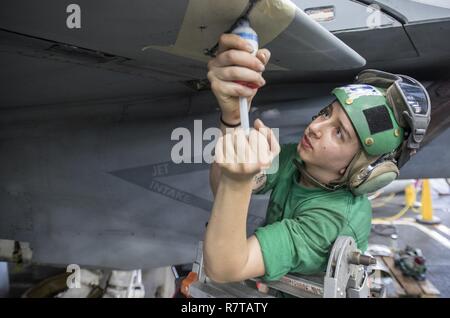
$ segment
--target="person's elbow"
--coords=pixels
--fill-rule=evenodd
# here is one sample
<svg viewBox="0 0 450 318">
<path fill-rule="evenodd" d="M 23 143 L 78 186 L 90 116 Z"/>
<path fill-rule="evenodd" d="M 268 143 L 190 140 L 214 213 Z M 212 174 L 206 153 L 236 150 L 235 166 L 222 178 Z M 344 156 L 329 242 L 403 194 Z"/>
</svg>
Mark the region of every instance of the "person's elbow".
<svg viewBox="0 0 450 318">
<path fill-rule="evenodd" d="M 207 277 L 214 282 L 219 283 L 227 283 L 229 282 L 221 273 L 210 268 L 205 265 L 204 269 Z"/>
<path fill-rule="evenodd" d="M 236 269 L 224 268 L 218 268 L 218 266 L 211 266 L 209 263 L 205 262 L 204 265 L 204 270 L 207 277 L 214 282 L 219 283 L 228 283 L 241 281 L 239 273 Z"/>
</svg>

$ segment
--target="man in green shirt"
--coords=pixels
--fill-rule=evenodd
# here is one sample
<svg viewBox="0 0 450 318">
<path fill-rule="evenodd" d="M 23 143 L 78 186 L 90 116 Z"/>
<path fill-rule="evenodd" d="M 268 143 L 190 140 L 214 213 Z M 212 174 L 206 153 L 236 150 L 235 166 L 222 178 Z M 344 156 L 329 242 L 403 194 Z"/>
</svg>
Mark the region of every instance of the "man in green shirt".
<svg viewBox="0 0 450 318">
<path fill-rule="evenodd" d="M 204 251 L 205 272 L 213 280 L 219 282 L 239 281 L 261 276 L 268 280 L 275 280 L 288 273 L 314 274 L 325 270 L 331 248 L 337 237 L 343 235 L 353 236 L 362 252 L 367 248 L 371 222 L 371 207 L 366 194 L 386 185 L 398 176 L 398 170 L 418 147 L 429 122 L 429 98 L 423 86 L 413 79 L 373 70 L 360 73 L 355 84 L 337 88 L 332 92 L 336 99 L 316 116 L 307 128 L 298 145 L 291 144 L 280 147 L 272 131 L 258 119 L 248 137 L 239 126 L 239 96 L 247 97 L 249 104 L 258 90 L 235 82 L 251 82 L 260 87 L 265 84 L 262 73 L 271 53 L 265 49 L 259 50 L 255 56 L 251 56 L 252 47 L 248 47 L 246 41 L 235 35 L 227 34 L 220 37 L 218 55 L 209 62 L 208 79 L 221 108 L 221 128 L 225 135 L 217 141 L 215 162 L 211 165 L 210 180 L 215 200 L 205 236 Z M 246 221 L 251 194 L 271 191 L 267 215 L 267 225 L 258 229 L 255 234 L 247 238 Z M 278 155 L 279 169 L 275 174 L 263 174 Z"/>
</svg>

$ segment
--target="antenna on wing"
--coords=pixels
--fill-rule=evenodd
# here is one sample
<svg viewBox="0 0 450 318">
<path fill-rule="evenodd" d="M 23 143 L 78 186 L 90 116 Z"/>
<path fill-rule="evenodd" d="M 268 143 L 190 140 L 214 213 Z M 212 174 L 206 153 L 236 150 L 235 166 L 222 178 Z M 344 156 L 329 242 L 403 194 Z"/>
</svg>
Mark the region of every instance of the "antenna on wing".
<svg viewBox="0 0 450 318">
<path fill-rule="evenodd" d="M 259 46 L 258 41 L 258 37 L 255 31 L 251 28 L 250 23 L 248 19 L 244 17 L 239 20 L 236 28 L 231 33 L 238 35 L 245 40 L 254 48 L 251 54 L 255 56 L 258 50 Z M 248 108 L 248 104 L 247 97 L 239 97 L 240 115 L 241 125 L 246 135 L 248 136 L 250 131 L 249 122 Z M 235 82 L 253 89 L 258 88 L 258 86 L 250 82 L 236 81 Z"/>
</svg>

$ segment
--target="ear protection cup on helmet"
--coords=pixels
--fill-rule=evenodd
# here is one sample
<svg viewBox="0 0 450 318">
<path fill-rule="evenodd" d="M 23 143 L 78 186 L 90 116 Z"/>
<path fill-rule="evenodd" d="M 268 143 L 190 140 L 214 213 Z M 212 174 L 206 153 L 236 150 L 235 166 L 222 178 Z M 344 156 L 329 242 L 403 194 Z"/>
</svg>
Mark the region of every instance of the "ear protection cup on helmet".
<svg viewBox="0 0 450 318">
<path fill-rule="evenodd" d="M 348 186 L 351 191 L 354 195 L 360 195 L 376 191 L 387 185 L 396 179 L 399 175 L 399 170 L 397 166 L 394 162 L 390 160 L 386 160 L 375 164 L 374 166 L 368 165 L 362 168 L 354 174 L 349 178 Z"/>
</svg>

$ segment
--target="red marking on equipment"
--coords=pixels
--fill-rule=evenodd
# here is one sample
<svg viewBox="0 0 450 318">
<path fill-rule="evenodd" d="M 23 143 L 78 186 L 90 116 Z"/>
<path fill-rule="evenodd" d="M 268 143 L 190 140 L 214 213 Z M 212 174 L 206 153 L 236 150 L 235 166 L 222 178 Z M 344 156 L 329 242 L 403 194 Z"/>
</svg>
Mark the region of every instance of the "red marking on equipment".
<svg viewBox="0 0 450 318">
<path fill-rule="evenodd" d="M 198 277 L 197 273 L 193 272 L 190 272 L 186 278 L 182 281 L 181 286 L 181 292 L 185 297 L 190 298 L 190 294 L 189 289 L 190 285 L 198 281 Z"/>
</svg>

